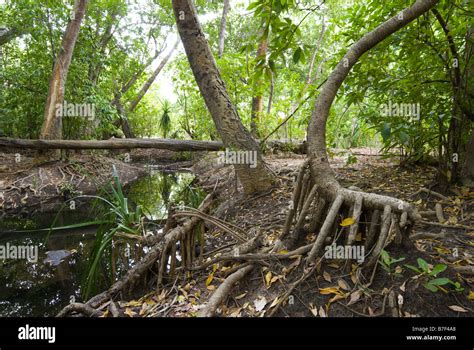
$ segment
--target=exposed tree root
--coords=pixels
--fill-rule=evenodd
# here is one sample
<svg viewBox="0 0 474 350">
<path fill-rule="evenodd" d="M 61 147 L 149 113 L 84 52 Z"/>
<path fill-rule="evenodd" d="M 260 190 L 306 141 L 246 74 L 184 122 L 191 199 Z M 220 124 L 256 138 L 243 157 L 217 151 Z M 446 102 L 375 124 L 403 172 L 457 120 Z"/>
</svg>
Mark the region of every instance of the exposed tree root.
<svg viewBox="0 0 474 350">
<path fill-rule="evenodd" d="M 89 317 L 98 317 L 102 315 L 102 312 L 99 311 L 86 304 L 80 303 L 72 303 L 68 305 L 56 316 L 59 317 L 65 317 L 71 314 L 75 313 L 83 315 Z"/>
<path fill-rule="evenodd" d="M 413 197 L 421 193 L 425 193 L 429 195 L 432 195 L 438 198 L 439 199 L 446 201 L 449 201 L 449 198 L 437 192 L 430 190 L 426 188 L 422 188 L 416 192 L 412 195 Z"/>
<path fill-rule="evenodd" d="M 310 251 L 306 260 L 308 264 L 314 263 L 322 254 L 324 246 L 330 243 L 337 243 L 341 245 L 363 245 L 365 253 L 365 266 L 373 266 L 378 259 L 381 251 L 391 239 L 400 244 L 407 237 L 412 227 L 420 218 L 415 208 L 408 203 L 391 197 L 363 192 L 356 188 L 343 189 L 331 176 L 322 177 L 311 177 L 307 162 L 302 167 L 297 179 L 290 207 L 282 234 L 276 243 L 273 252 L 284 249 L 290 249 L 304 234 L 317 232 L 317 237 Z M 340 237 L 336 235 L 341 223 L 347 216 L 352 219 L 346 233 Z M 361 222 L 361 218 L 370 218 L 370 223 Z"/>
<path fill-rule="evenodd" d="M 169 231 L 165 234 L 165 239 L 153 245 L 143 259 L 130 269 L 122 279 L 116 282 L 107 290 L 91 298 L 85 305 L 93 309 L 96 309 L 109 300 L 112 300 L 122 292 L 129 292 L 147 273 L 159 259 L 163 263 L 163 256 L 168 256 L 175 250 L 171 249 L 172 244 L 183 238 L 192 231 L 195 226 L 199 223 L 201 219 L 196 217 L 192 217 L 184 221 L 184 223 L 172 229 L 168 227 Z M 216 196 L 216 193 L 211 193 L 204 199 L 199 208 L 200 212 L 205 212 L 209 210 Z M 66 315 L 75 310 L 69 304 L 57 315 Z M 158 267 L 161 272 L 163 264 Z M 162 272 L 161 280 L 165 274 Z M 166 263 L 163 265 L 166 267 Z"/>
<path fill-rule="evenodd" d="M 234 285 L 239 281 L 243 279 L 246 275 L 252 271 L 255 265 L 247 265 L 228 276 L 222 284 L 218 288 L 213 294 L 205 306 L 198 314 L 199 317 L 210 317 L 214 316 L 216 311 L 218 307 L 230 293 Z"/>
</svg>

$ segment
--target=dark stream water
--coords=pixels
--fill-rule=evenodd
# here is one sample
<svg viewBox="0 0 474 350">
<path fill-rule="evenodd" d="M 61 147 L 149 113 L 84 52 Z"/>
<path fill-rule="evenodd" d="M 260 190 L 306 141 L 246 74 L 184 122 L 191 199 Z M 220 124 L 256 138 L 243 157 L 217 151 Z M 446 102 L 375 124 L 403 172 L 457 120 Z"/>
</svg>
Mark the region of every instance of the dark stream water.
<svg viewBox="0 0 474 350">
<path fill-rule="evenodd" d="M 55 231 L 50 234 L 46 240 L 48 232 L 39 229 L 48 228 L 53 224 L 56 213 L 38 213 L 30 218 L 11 218 L 0 221 L 0 253 L 2 248 L 28 246 L 37 248 L 37 261 L 9 257 L 5 261 L 0 254 L 0 317 L 11 316 L 54 316 L 65 306 L 72 301 L 81 301 L 81 285 L 88 266 L 88 261 L 95 238 L 97 227 L 88 227 Z M 141 205 L 148 219 L 157 220 L 166 218 L 168 202 L 181 203 L 188 206 L 197 206 L 203 198 L 203 193 L 192 186 L 193 175 L 184 173 L 176 174 L 166 174 L 152 171 L 149 175 L 132 184 L 125 194 L 134 205 Z M 127 241 L 114 245 L 115 266 L 118 275 L 129 269 L 143 253 L 142 249 L 132 242 Z M 55 223 L 56 227 L 90 221 L 97 219 L 96 209 L 91 210 L 91 204 L 85 204 L 80 209 L 63 211 Z M 131 250 L 135 253 L 124 257 L 124 252 Z M 13 230 L 31 230 L 28 232 L 9 232 Z M 112 281 L 103 281 L 110 284 Z"/>
</svg>

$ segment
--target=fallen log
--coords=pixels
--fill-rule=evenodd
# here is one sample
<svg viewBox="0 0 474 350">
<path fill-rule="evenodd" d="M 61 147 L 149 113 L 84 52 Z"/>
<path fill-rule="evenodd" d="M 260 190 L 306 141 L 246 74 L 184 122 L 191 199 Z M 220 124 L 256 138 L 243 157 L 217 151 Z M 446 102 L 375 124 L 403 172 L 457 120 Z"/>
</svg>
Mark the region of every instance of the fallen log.
<svg viewBox="0 0 474 350">
<path fill-rule="evenodd" d="M 222 142 L 218 141 L 179 140 L 173 139 L 120 139 L 98 140 L 52 140 L 0 138 L 0 148 L 16 148 L 39 149 L 121 149 L 144 148 L 164 149 L 174 151 L 216 151 L 220 150 L 224 147 Z"/>
</svg>

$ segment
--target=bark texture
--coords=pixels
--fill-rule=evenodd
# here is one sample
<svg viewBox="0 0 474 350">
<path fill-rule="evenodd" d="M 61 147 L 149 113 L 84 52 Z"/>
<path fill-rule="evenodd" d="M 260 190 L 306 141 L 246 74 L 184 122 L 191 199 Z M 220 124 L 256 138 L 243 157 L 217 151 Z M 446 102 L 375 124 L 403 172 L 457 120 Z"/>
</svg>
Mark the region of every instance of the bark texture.
<svg viewBox="0 0 474 350">
<path fill-rule="evenodd" d="M 340 191 L 347 200 L 354 202 L 358 195 L 357 191 L 341 188 L 329 164 L 326 149 L 326 124 L 331 106 L 341 85 L 354 65 L 363 54 L 391 35 L 434 7 L 438 0 L 417 0 L 413 5 L 388 20 L 363 37 L 352 46 L 327 79 L 316 101 L 308 128 L 308 154 L 310 160 L 312 175 L 316 182 L 324 185 L 323 189 L 326 195 L 333 201 Z M 395 210 L 408 210 L 409 214 L 413 213 L 408 204 L 397 199 L 368 193 L 364 198 L 364 206 L 371 208 L 377 208 L 381 205 L 389 205 Z"/>
<path fill-rule="evenodd" d="M 227 19 L 227 17 L 230 10 L 230 0 L 224 0 L 224 4 L 222 16 L 220 26 L 218 42 L 218 58 L 222 57 L 224 51 L 225 41 Z"/>
<path fill-rule="evenodd" d="M 4 147 L 13 148 L 44 149 L 121 149 L 144 148 L 164 149 L 176 151 L 216 151 L 223 148 L 223 143 L 216 141 L 204 141 L 186 140 L 164 139 L 121 139 L 101 140 L 97 141 L 93 140 L 36 140 L 22 139 L 0 138 L 0 148 Z"/>
<path fill-rule="evenodd" d="M 173 0 L 172 4 L 178 28 L 193 74 L 218 131 L 226 147 L 238 151 L 248 151 L 255 152 L 257 159 L 257 166 L 253 168 L 246 164 L 233 165 L 246 194 L 268 190 L 271 186 L 272 180 L 269 170 L 263 161 L 259 147 L 256 141 L 243 125 L 234 105 L 230 99 L 223 81 L 218 70 L 216 63 L 197 17 L 195 6 L 191 0 Z"/>
<path fill-rule="evenodd" d="M 64 95 L 66 80 L 73 53 L 76 41 L 80 31 L 81 23 L 86 11 L 88 0 L 76 0 L 72 17 L 65 31 L 62 42 L 60 51 L 56 58 L 50 82 L 48 95 L 44 113 L 44 120 L 40 135 L 40 139 L 62 139 L 62 117 L 56 113 L 58 105 L 62 104 L 64 100 Z"/>
</svg>

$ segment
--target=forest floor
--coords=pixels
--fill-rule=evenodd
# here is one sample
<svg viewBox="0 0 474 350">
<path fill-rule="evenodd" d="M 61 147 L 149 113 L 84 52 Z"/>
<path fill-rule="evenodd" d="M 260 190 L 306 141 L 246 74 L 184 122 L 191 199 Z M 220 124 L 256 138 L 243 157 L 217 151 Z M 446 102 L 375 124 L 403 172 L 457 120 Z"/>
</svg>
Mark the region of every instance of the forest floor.
<svg viewBox="0 0 474 350">
<path fill-rule="evenodd" d="M 365 191 L 394 196 L 412 203 L 430 218 L 426 219 L 432 224 L 418 224 L 411 233 L 418 236 L 408 248 L 390 245 L 386 249 L 392 259 L 403 259 L 384 268 L 379 263 L 376 268 L 359 275 L 355 263 L 345 260 L 333 260 L 321 263 L 316 272 L 299 284 L 281 305 L 281 299 L 289 289 L 305 272 L 301 254 L 291 259 L 254 263 L 255 268 L 233 288 L 216 312 L 217 316 L 249 317 L 274 316 L 317 316 L 321 317 L 346 316 L 389 316 L 400 317 L 423 316 L 431 317 L 444 316 L 474 316 L 473 298 L 474 236 L 474 192 L 467 188 L 453 188 L 444 200 L 419 190 L 430 186 L 436 172 L 435 168 L 424 166 L 399 167 L 389 160 L 382 160 L 372 149 L 351 150 L 358 154 L 356 163 L 347 166 L 345 153 L 334 153 L 332 164 L 338 179 L 345 187 L 354 185 Z M 249 238 L 263 232 L 265 245 L 270 246 L 281 233 L 293 189 L 293 180 L 305 157 L 293 154 L 266 156 L 266 161 L 277 177 L 275 187 L 265 193 L 245 198 L 239 191 L 232 166 L 217 168 L 211 157 L 206 157 L 193 167 L 201 187 L 210 191 L 218 189 L 220 206 L 211 214 L 230 224 L 236 225 L 249 234 Z M 158 293 L 152 284 L 132 298 L 118 302 L 119 315 L 133 317 L 184 317 L 195 316 L 225 279 L 240 264 L 235 262 L 220 262 L 200 271 L 189 272 L 178 281 L 171 281 Z M 448 269 L 437 276 L 461 283 L 464 291 L 455 291 L 447 284 L 434 293 L 423 286 L 430 278 L 411 271 L 405 264 L 417 266 L 417 258 L 423 258 L 431 269 L 438 264 L 446 265 Z M 208 224 L 203 258 L 220 249 L 235 244 L 232 237 Z M 433 216 L 435 203 L 441 203 L 446 221 L 441 225 Z M 299 245 L 311 243 L 316 235 L 310 232 Z M 104 316 L 110 315 L 106 309 Z"/>
<path fill-rule="evenodd" d="M 233 288 L 223 304 L 216 311 L 216 316 L 264 316 L 270 314 L 277 316 L 453 316 L 474 316 L 474 286 L 474 190 L 464 187 L 456 187 L 443 195 L 423 192 L 419 189 L 432 187 L 436 169 L 428 166 L 399 166 L 389 159 L 383 159 L 372 149 L 351 149 L 358 161 L 348 165 L 347 150 L 332 151 L 331 162 L 339 181 L 345 186 L 356 186 L 364 191 L 394 196 L 414 204 L 422 212 L 427 223 L 419 223 L 412 232 L 412 244 L 409 248 L 389 245 L 386 249 L 391 259 L 404 259 L 384 268 L 379 263 L 375 269 L 358 275 L 356 263 L 346 260 L 334 260 L 322 262 L 315 273 L 298 285 L 281 305 L 284 294 L 305 273 L 302 255 L 297 255 L 290 259 L 254 263 L 255 268 Z M 4 211 L 22 209 L 27 212 L 33 207 L 48 208 L 48 203 L 62 201 L 78 193 L 92 194 L 111 177 L 111 166 L 115 165 L 122 183 L 126 185 L 146 173 L 143 165 L 148 164 L 163 170 L 192 169 L 197 178 L 198 185 L 209 193 L 215 190 L 219 193 L 218 206 L 211 214 L 230 224 L 238 226 L 250 239 L 260 233 L 264 236 L 264 246 L 270 246 L 280 236 L 287 213 L 293 190 L 294 179 L 304 159 L 304 155 L 286 154 L 270 155 L 264 158 L 276 176 L 275 185 L 270 191 L 250 197 L 244 197 L 239 187 L 232 167 L 215 165 L 216 155 L 211 153 L 195 163 L 189 157 L 165 151 L 136 150 L 131 153 L 133 163 L 127 164 L 118 159 L 99 154 L 72 154 L 67 162 L 36 163 L 34 155 L 23 154 L 20 162 L 16 161 L 14 153 L 0 153 L 1 189 L 0 208 Z M 152 281 L 147 287 L 136 291 L 133 298 L 123 295 L 115 310 L 117 315 L 136 317 L 184 317 L 195 316 L 207 302 L 228 274 L 239 265 L 235 262 L 220 263 L 181 276 L 179 280 L 170 281 L 158 293 Z M 417 258 L 423 258 L 431 267 L 441 263 L 449 267 L 438 276 L 461 284 L 464 290 L 456 293 L 449 283 L 433 293 L 423 286 L 430 279 L 411 271 L 405 264 L 417 266 Z M 202 257 L 207 260 L 217 248 L 229 253 L 236 243 L 231 236 L 208 224 Z M 309 231 L 298 245 L 309 244 L 315 240 L 316 234 Z M 441 205 L 445 221 L 441 224 L 434 213 L 436 204 Z M 110 316 L 109 308 L 103 307 L 104 316 Z M 58 207 L 51 203 L 50 210 Z"/>
</svg>

